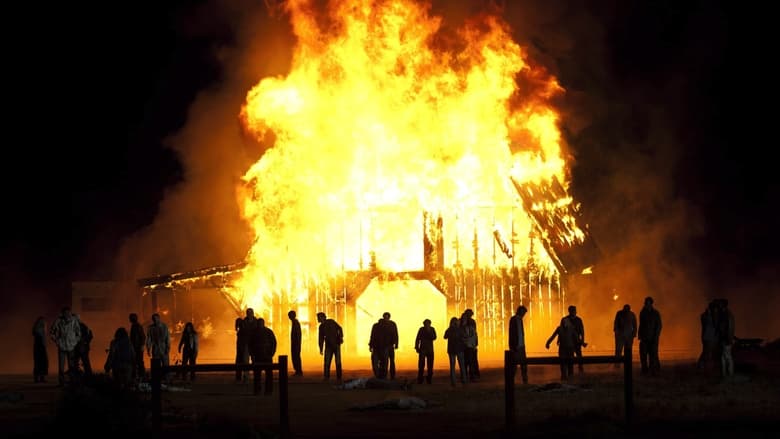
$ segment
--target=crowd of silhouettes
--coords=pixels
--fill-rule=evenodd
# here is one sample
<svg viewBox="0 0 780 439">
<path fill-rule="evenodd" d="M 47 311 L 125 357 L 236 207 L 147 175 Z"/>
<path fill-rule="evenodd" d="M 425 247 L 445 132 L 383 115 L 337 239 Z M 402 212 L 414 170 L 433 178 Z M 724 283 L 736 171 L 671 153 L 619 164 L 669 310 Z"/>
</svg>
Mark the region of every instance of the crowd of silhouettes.
<svg viewBox="0 0 780 439">
<path fill-rule="evenodd" d="M 45 382 L 48 373 L 47 334 L 57 348 L 58 383 L 77 382 L 92 374 L 90 352 L 93 330 L 66 306 L 61 311 L 48 330 L 44 317 L 37 318 L 33 326 L 33 374 L 35 382 Z M 157 312 L 151 315 L 151 324 L 144 328 L 135 312 L 129 315 L 130 331 L 123 327 L 117 328 L 108 348 L 104 369 L 120 387 L 129 388 L 147 378 L 143 352 L 152 360 L 159 359 L 164 366 L 170 362 L 171 333 Z M 638 319 L 627 303 L 614 316 L 613 327 L 616 358 L 632 351 L 634 338 L 639 338 L 640 374 L 656 377 L 660 372 L 659 344 L 662 327 L 661 313 L 654 307 L 654 298 L 646 297 Z M 699 369 L 719 369 L 722 376 L 727 377 L 734 375 L 732 348 L 735 341 L 734 318 L 726 299 L 715 299 L 710 302 L 700 316 L 702 350 L 697 362 Z M 443 335 L 447 343 L 447 356 L 449 360 L 449 381 L 452 386 L 478 381 L 480 377 L 478 352 L 479 340 L 473 309 L 465 309 L 460 317 L 452 317 Z M 255 317 L 253 308 L 246 308 L 245 316 L 235 319 L 236 343 L 236 365 L 272 363 L 277 349 L 277 341 L 273 330 L 265 325 L 265 319 Z M 561 380 L 568 380 L 573 376 L 574 364 L 583 372 L 582 349 L 586 347 L 584 323 L 573 304 L 544 344 L 548 350 L 554 340 L 558 346 Z M 368 343 L 374 380 L 396 380 L 395 352 L 399 346 L 398 326 L 385 311 L 380 319 L 372 325 Z M 343 376 L 341 352 L 344 336 L 342 326 L 323 312 L 317 312 L 318 325 L 317 345 L 323 358 L 323 381 L 330 381 L 331 367 L 334 362 L 336 379 L 341 385 Z M 434 379 L 434 343 L 438 334 L 427 317 L 417 331 L 413 346 L 418 357 L 417 384 L 432 383 Z M 512 372 L 513 378 L 519 365 L 523 383 L 529 383 L 524 318 L 529 310 L 521 304 L 509 320 L 508 335 L 508 348 L 516 366 Z M 196 366 L 199 348 L 199 335 L 193 323 L 186 322 L 177 346 L 184 366 Z M 303 338 L 296 312 L 292 310 L 287 313 L 290 321 L 290 351 L 294 376 L 303 376 L 301 353 Z M 270 393 L 273 385 L 272 368 L 265 370 L 265 390 Z M 239 382 L 246 382 L 248 374 L 237 370 L 234 378 Z M 185 380 L 196 380 L 195 370 L 179 376 Z M 255 375 L 255 383 L 259 385 L 259 375 Z"/>
</svg>

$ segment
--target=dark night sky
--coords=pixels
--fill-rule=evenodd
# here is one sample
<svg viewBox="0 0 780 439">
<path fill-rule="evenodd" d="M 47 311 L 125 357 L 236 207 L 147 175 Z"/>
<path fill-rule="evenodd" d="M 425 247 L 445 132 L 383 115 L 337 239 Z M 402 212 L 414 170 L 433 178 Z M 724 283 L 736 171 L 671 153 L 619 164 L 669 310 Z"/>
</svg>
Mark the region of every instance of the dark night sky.
<svg viewBox="0 0 780 439">
<path fill-rule="evenodd" d="M 13 35 L 17 45 L 6 55 L 6 70 L 13 78 L 5 83 L 12 100 L 5 105 L 13 121 L 6 129 L 4 169 L 5 221 L 0 257 L 4 285 L 3 304 L 19 302 L 18 292 L 29 289 L 64 299 L 70 280 L 99 276 L 124 237 L 152 222 L 165 190 L 182 179 L 182 167 L 173 151 L 163 146 L 162 139 L 180 128 L 195 93 L 220 79 L 220 65 L 213 56 L 213 47 L 232 43 L 230 24 L 216 21 L 204 32 L 181 32 L 183 19 L 200 1 L 145 2 L 141 1 L 99 6 L 58 6 L 43 17 L 34 9 L 17 14 L 24 28 Z M 768 67 L 776 51 L 767 36 L 771 32 L 761 12 L 735 2 L 613 2 L 584 7 L 605 30 L 601 58 L 559 60 L 562 86 L 618 102 L 631 113 L 611 125 L 608 117 L 593 129 L 599 139 L 587 141 L 588 131 L 569 139 L 578 161 L 573 170 L 573 190 L 587 209 L 598 202 L 599 190 L 612 183 L 608 154 L 627 154 L 619 139 L 637 137 L 637 144 L 646 144 L 648 120 L 658 116 L 642 109 L 652 107 L 669 116 L 665 126 L 676 140 L 673 162 L 651 158 L 640 174 L 664 178 L 671 196 L 697 211 L 702 219 L 700 231 L 675 244 L 685 249 L 685 262 L 699 267 L 715 286 L 736 286 L 757 275 L 779 280 L 773 267 L 779 267 L 776 207 L 780 192 L 775 161 L 770 158 L 775 147 L 775 70 Z M 581 62 L 603 73 L 579 76 Z M 686 86 L 670 90 L 664 85 L 682 79 Z M 648 150 L 637 152 L 651 157 L 658 151 Z"/>
</svg>

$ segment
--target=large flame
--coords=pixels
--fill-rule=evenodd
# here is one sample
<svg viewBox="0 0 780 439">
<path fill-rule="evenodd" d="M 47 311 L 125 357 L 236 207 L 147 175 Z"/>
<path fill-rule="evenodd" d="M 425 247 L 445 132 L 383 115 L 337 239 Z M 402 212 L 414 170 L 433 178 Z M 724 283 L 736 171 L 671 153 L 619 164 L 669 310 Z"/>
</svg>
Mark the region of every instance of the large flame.
<svg viewBox="0 0 780 439">
<path fill-rule="evenodd" d="M 553 77 L 529 64 L 522 48 L 512 40 L 508 26 L 499 17 L 483 15 L 454 30 L 430 13 L 430 6 L 409 0 L 350 0 L 330 2 L 327 19 L 316 19 L 311 0 L 290 0 L 285 3 L 297 41 L 289 75 L 262 79 L 249 93 L 240 117 L 248 130 L 262 140 L 273 134 L 274 144 L 245 174 L 247 189 L 242 211 L 257 235 L 235 293 L 243 304 L 259 307 L 268 305 L 272 295 L 284 290 L 302 302 L 305 297 L 298 280 L 303 276 L 324 276 L 344 270 L 366 269 L 373 256 L 381 270 L 422 270 L 422 218 L 426 211 L 442 216 L 449 265 L 496 262 L 492 236 L 502 236 L 501 249 L 507 249 L 514 233 L 518 253 L 527 249 L 531 224 L 510 181 L 542 185 L 566 181 L 566 164 L 562 156 L 558 114 L 548 100 L 562 89 Z M 547 255 L 537 245 L 536 264 L 554 270 Z M 510 260 L 499 252 L 499 264 Z"/>
</svg>

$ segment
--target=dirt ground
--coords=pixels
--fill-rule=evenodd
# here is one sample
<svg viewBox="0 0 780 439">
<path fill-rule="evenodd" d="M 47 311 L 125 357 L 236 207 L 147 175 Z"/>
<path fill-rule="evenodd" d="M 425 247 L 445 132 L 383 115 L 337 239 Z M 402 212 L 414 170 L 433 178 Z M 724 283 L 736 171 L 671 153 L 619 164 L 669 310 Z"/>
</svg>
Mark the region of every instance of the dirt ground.
<svg viewBox="0 0 780 439">
<path fill-rule="evenodd" d="M 411 390 L 336 389 L 333 382 L 323 383 L 320 373 L 308 370 L 304 377 L 290 377 L 289 408 L 292 438 L 468 438 L 533 437 L 571 435 L 582 437 L 775 437 L 780 425 L 780 374 L 776 369 L 743 371 L 727 382 L 697 370 L 692 359 L 664 363 L 660 378 L 639 377 L 635 368 L 635 417 L 630 426 L 624 421 L 623 372 L 606 365 L 587 365 L 584 374 L 578 374 L 564 386 L 560 386 L 557 366 L 529 366 L 530 384 L 516 384 L 516 428 L 510 432 L 505 427 L 503 371 L 497 367 L 483 367 L 481 381 L 451 388 L 446 370 L 436 370 L 433 384 L 416 384 L 416 371 L 400 370 L 396 379 L 410 382 Z M 78 437 L 140 437 L 149 435 L 149 392 L 121 393 L 109 391 L 107 382 L 99 379 L 83 388 L 58 388 L 52 375 L 48 384 L 34 384 L 28 376 L 0 375 L 0 429 L 2 437 L 40 437 L 70 433 Z M 278 438 L 279 414 L 279 394 L 253 396 L 251 384 L 237 384 L 229 373 L 201 373 L 193 385 L 176 380 L 172 389 L 163 393 L 163 437 L 212 438 Z M 367 408 L 373 404 L 387 403 L 412 396 L 425 401 L 426 408 Z M 350 370 L 344 372 L 344 380 L 370 376 L 369 370 Z"/>
</svg>

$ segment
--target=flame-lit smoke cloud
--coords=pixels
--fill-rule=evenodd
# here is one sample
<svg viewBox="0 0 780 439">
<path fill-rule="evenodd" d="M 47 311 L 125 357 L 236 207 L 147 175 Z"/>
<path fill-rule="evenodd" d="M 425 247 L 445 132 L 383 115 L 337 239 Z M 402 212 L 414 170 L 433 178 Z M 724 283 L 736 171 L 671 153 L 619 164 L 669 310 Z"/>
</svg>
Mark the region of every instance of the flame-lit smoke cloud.
<svg viewBox="0 0 780 439">
<path fill-rule="evenodd" d="M 699 314 L 710 297 L 728 294 L 708 283 L 700 257 L 686 244 L 702 234 L 707 225 L 696 208 L 678 196 L 675 183 L 686 139 L 681 130 L 690 107 L 668 105 L 686 94 L 695 76 L 680 74 L 705 69 L 711 61 L 705 56 L 684 59 L 701 48 L 693 41 L 676 50 L 680 59 L 672 63 L 657 53 L 635 68 L 620 59 L 635 48 L 621 46 L 620 40 L 628 30 L 616 24 L 637 12 L 614 7 L 572 5 L 566 1 L 494 2 L 490 1 L 434 2 L 432 11 L 452 20 L 460 20 L 497 2 L 504 8 L 503 16 L 532 60 L 550 69 L 567 92 L 560 98 L 559 109 L 563 112 L 562 127 L 568 140 L 573 167 L 573 192 L 605 257 L 598 269 L 594 288 L 582 293 L 578 306 L 591 334 L 604 333 L 611 338 L 611 319 L 623 303 L 630 303 L 638 314 L 643 296 L 653 295 L 666 323 L 662 344 L 696 347 Z M 183 29 L 201 30 L 203 21 L 216 20 L 233 30 L 233 43 L 213 49 L 224 67 L 221 80 L 200 93 L 190 108 L 185 126 L 167 142 L 179 155 L 185 171 L 183 183 L 169 189 L 153 224 L 127 240 L 119 264 L 125 277 L 132 278 L 242 260 L 251 243 L 250 230 L 240 217 L 235 189 L 249 165 L 254 163 L 268 145 L 256 144 L 242 132 L 236 117 L 250 87 L 261 77 L 286 73 L 292 44 L 289 26 L 280 15 L 270 18 L 265 7 L 254 2 L 210 2 L 184 19 Z M 747 315 L 737 314 L 738 332 Z M 732 296 L 735 311 L 746 309 Z M 756 336 L 770 336 L 769 332 L 756 328 Z M 664 19 L 664 11 L 651 11 Z M 618 295 L 617 303 L 612 300 L 613 289 Z"/>
<path fill-rule="evenodd" d="M 250 231 L 239 215 L 236 190 L 245 171 L 260 155 L 263 147 L 242 134 L 237 117 L 247 91 L 258 77 L 284 73 L 289 63 L 290 41 L 288 24 L 269 17 L 264 6 L 256 1 L 209 2 L 183 15 L 179 23 L 180 31 L 191 34 L 191 38 L 213 38 L 228 25 L 235 43 L 213 47 L 210 55 L 222 64 L 221 78 L 215 84 L 199 92 L 188 110 L 184 127 L 166 140 L 166 144 L 176 152 L 184 169 L 183 182 L 167 191 L 153 224 L 128 238 L 121 252 L 118 265 L 125 278 L 131 279 L 158 273 L 168 273 L 240 261 L 245 257 L 251 238 Z"/>
<path fill-rule="evenodd" d="M 661 88 L 642 71 L 632 71 L 620 57 L 645 50 L 642 46 L 622 48 L 620 38 L 630 41 L 630 32 L 616 24 L 635 14 L 629 7 L 579 6 L 560 1 L 539 2 L 527 11 L 519 5 L 506 5 L 509 19 L 522 34 L 521 40 L 530 41 L 540 59 L 546 60 L 567 91 L 562 103 L 564 130 L 572 150 L 575 198 L 584 204 L 584 217 L 603 254 L 590 282 L 577 283 L 584 290 L 577 310 L 589 324 L 589 333 L 601 340 L 600 345 L 609 345 L 613 314 L 626 302 L 639 315 L 644 296 L 653 296 L 665 323 L 661 344 L 666 348 L 696 348 L 698 341 L 698 315 L 707 303 L 708 295 L 698 259 L 686 247 L 687 242 L 701 233 L 704 225 L 697 210 L 676 195 L 675 177 L 685 145 L 679 134 L 685 108 L 667 109 L 666 104 L 676 96 L 683 95 L 691 84 L 675 70 L 684 66 L 669 65 L 666 58 L 653 57 L 660 74 Z"/>
</svg>

